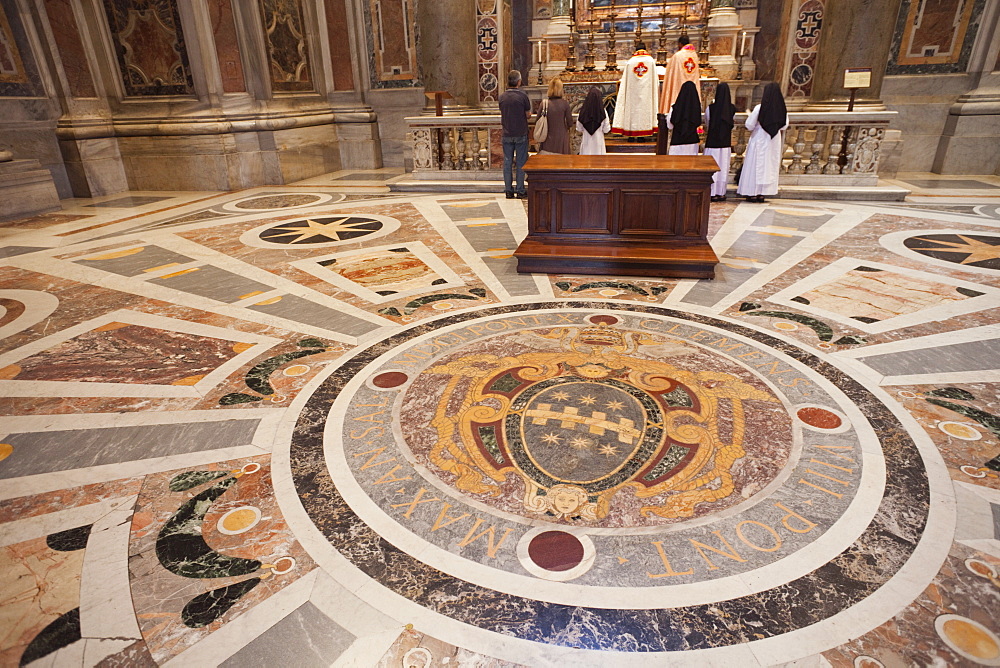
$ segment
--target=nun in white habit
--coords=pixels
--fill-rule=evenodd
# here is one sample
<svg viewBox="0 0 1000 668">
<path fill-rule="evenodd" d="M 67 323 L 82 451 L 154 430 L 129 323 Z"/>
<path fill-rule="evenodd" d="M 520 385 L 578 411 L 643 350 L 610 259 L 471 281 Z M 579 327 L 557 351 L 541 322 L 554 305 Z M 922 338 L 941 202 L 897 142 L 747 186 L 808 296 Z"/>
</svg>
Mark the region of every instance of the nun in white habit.
<svg viewBox="0 0 1000 668">
<path fill-rule="evenodd" d="M 778 191 L 778 179 L 784 147 L 784 137 L 783 132 L 789 125 L 786 107 L 778 83 L 768 83 L 765 87 L 761 103 L 752 110 L 745 123 L 746 128 L 751 131 L 742 167 L 737 193 L 752 202 L 765 202 L 764 197 L 776 195 Z"/>
</svg>

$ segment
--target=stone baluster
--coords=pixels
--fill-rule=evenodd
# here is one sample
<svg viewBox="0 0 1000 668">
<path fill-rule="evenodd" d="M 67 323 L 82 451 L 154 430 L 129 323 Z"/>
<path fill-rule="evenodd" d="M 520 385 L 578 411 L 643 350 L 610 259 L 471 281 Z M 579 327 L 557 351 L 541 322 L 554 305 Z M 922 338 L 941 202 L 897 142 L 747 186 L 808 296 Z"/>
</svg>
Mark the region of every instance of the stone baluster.
<svg viewBox="0 0 1000 668">
<path fill-rule="evenodd" d="M 452 153 L 453 143 L 453 128 L 442 128 L 442 155 L 441 168 L 444 170 L 453 170 L 456 168 Z"/>
<path fill-rule="evenodd" d="M 824 146 L 825 137 L 823 133 L 828 132 L 828 128 L 825 130 L 819 126 L 812 126 L 812 131 L 814 132 L 809 163 L 805 170 L 805 174 L 819 174 L 821 171 L 820 162 L 821 156 Z"/>
<path fill-rule="evenodd" d="M 837 163 L 840 149 L 843 127 L 838 125 L 829 126 L 828 134 L 824 142 L 827 146 L 827 162 L 822 171 L 823 174 L 839 174 L 839 167 Z"/>
<path fill-rule="evenodd" d="M 490 128 L 485 128 L 483 131 L 485 140 L 482 144 L 482 146 L 479 151 L 479 160 L 483 170 L 490 170 L 490 151 L 491 133 Z"/>
<path fill-rule="evenodd" d="M 791 162 L 786 173 L 795 174 L 801 174 L 805 172 L 805 166 L 803 163 L 803 155 L 805 148 L 805 141 L 807 130 L 807 126 L 798 126 L 790 129 L 795 132 L 795 140 L 791 142 L 793 152 Z"/>
<path fill-rule="evenodd" d="M 847 147 L 847 162 L 843 169 L 842 173 L 854 173 L 854 157 L 857 144 L 859 127 L 851 127 Z"/>
<path fill-rule="evenodd" d="M 470 157 L 471 167 L 474 171 L 480 171 L 482 167 L 480 160 L 480 150 L 481 146 L 480 137 L 480 128 L 472 128 L 472 138 L 469 157 Z"/>
<path fill-rule="evenodd" d="M 465 132 L 461 127 L 456 129 L 457 139 L 456 145 L 457 159 L 457 170 L 465 170 L 470 168 L 470 166 L 467 162 L 466 157 L 466 149 Z"/>
</svg>

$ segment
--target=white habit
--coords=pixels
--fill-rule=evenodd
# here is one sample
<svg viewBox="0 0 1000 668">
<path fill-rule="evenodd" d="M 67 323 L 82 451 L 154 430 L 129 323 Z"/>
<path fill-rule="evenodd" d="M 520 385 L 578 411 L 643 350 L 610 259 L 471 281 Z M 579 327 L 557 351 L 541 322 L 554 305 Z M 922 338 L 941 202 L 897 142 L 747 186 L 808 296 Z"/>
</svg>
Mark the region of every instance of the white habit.
<svg viewBox="0 0 1000 668">
<path fill-rule="evenodd" d="M 787 114 L 783 128 L 772 138 L 758 122 L 760 107 L 758 103 L 747 118 L 745 125 L 751 133 L 746 150 L 737 192 L 744 196 L 772 196 L 778 193 L 778 179 L 784 147 L 784 131 L 789 125 Z"/>
<path fill-rule="evenodd" d="M 627 137 L 650 136 L 654 134 L 657 126 L 657 77 L 655 71 L 655 59 L 643 50 L 639 50 L 626 63 L 620 82 L 612 127 L 612 131 Z"/>
<path fill-rule="evenodd" d="M 602 125 L 592 135 L 587 132 L 585 127 L 578 121 L 576 123 L 576 129 L 581 134 L 580 155 L 602 155 L 606 154 L 606 148 L 604 139 L 604 135 L 612 129 L 606 113 Z"/>
</svg>

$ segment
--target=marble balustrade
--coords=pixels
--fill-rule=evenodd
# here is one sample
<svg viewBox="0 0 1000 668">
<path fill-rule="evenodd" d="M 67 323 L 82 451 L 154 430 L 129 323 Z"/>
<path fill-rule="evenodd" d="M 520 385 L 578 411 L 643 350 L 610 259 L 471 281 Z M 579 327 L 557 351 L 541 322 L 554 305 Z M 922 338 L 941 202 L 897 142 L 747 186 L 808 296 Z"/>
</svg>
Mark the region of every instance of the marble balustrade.
<svg viewBox="0 0 1000 668">
<path fill-rule="evenodd" d="M 790 127 L 784 133 L 785 148 L 780 180 L 783 185 L 828 185 L 877 186 L 882 141 L 897 112 L 867 112 L 789 112 Z M 413 178 L 479 180 L 495 180 L 502 168 L 500 115 L 407 117 Z M 736 118 L 730 179 L 734 181 L 736 172 L 742 164 L 750 134 L 745 127 L 746 113 L 739 113 Z"/>
</svg>

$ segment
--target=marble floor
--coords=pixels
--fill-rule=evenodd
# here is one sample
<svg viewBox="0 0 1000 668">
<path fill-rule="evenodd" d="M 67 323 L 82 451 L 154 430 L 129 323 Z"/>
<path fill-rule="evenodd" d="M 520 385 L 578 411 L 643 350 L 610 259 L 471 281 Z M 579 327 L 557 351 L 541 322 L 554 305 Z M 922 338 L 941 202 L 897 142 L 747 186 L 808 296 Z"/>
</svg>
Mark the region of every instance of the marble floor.
<svg viewBox="0 0 1000 668">
<path fill-rule="evenodd" d="M 526 203 L 493 194 L 404 194 L 389 192 L 399 170 L 332 173 L 297 184 L 236 192 L 140 192 L 64 203 L 64 211 L 0 224 L 0 665 L 5 666 L 818 666 L 1000 666 L 1000 178 L 902 175 L 893 183 L 914 191 L 906 202 L 730 201 L 711 205 L 711 242 L 722 259 L 716 281 L 517 274 L 511 253 L 526 232 Z"/>
</svg>

